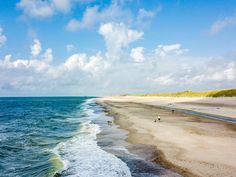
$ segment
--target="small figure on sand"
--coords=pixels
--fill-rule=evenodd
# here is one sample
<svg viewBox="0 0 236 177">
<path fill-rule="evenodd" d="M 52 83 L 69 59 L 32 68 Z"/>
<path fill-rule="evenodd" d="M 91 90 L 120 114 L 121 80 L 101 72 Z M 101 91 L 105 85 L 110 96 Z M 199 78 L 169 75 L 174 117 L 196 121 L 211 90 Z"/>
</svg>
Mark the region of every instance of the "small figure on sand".
<svg viewBox="0 0 236 177">
<path fill-rule="evenodd" d="M 113 122 L 111 121 L 107 121 L 107 124 L 111 126 L 112 126 Z"/>
<path fill-rule="evenodd" d="M 158 114 L 157 118 L 159 118 L 156 120 L 153 121 L 156 122 L 157 122 L 157 120 L 160 122 L 161 120 L 161 118 Z"/>
<path fill-rule="evenodd" d="M 172 114 L 175 112 L 172 108 Z"/>
</svg>

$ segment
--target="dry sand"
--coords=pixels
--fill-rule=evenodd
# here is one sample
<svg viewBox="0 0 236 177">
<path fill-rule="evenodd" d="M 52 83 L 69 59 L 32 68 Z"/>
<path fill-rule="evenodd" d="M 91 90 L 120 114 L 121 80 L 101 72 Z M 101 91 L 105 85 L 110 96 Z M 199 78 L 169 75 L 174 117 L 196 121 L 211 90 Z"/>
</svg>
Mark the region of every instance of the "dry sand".
<svg viewBox="0 0 236 177">
<path fill-rule="evenodd" d="M 231 115 L 229 116 L 236 119 L 235 106 L 235 99 L 204 99 L 203 100 L 194 98 L 171 98 L 171 101 L 166 98 L 159 98 L 122 97 L 106 97 L 99 100 L 109 111 L 115 118 L 115 122 L 121 126 L 121 128 L 128 130 L 129 134 L 127 141 L 134 144 L 143 144 L 155 146 L 157 149 L 157 153 L 153 160 L 167 168 L 171 169 L 185 176 L 201 176 L 205 177 L 220 176 L 236 176 L 236 124 L 233 124 L 221 121 L 212 120 L 194 115 L 189 115 L 177 112 L 172 113 L 171 110 L 161 109 L 156 106 L 181 106 L 181 109 L 185 108 L 187 109 L 191 106 L 197 109 L 205 110 L 205 112 L 218 115 Z M 162 118 L 160 122 L 153 122 L 157 119 L 158 115 Z M 227 109 L 231 113 L 226 113 Z"/>
<path fill-rule="evenodd" d="M 103 99 L 107 100 L 120 101 L 130 102 L 143 103 L 150 105 L 159 106 L 165 106 L 173 108 L 185 109 L 203 113 L 211 114 L 229 117 L 234 118 L 236 118 L 236 97 L 221 97 L 217 98 L 207 97 L 149 97 L 127 96 L 115 96 L 113 97 L 104 97 Z"/>
</svg>

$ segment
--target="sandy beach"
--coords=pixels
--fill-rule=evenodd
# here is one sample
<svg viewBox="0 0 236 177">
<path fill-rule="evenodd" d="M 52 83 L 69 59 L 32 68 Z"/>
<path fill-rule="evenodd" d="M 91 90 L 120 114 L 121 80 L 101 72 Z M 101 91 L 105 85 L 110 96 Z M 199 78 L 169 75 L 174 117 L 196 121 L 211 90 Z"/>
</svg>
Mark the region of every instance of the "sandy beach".
<svg viewBox="0 0 236 177">
<path fill-rule="evenodd" d="M 155 147 L 156 151 L 151 158 L 149 153 L 141 150 L 129 149 L 133 152 L 141 156 L 146 156 L 166 168 L 176 172 L 184 176 L 220 176 L 235 176 L 236 172 L 236 124 L 223 121 L 209 119 L 201 116 L 188 114 L 176 111 L 172 112 L 172 109 L 181 109 L 192 110 L 208 114 L 222 116 L 226 116 L 232 119 L 236 118 L 236 98 L 178 98 L 156 97 L 105 97 L 98 100 L 99 103 L 106 107 L 110 115 L 115 116 L 115 124 L 117 124 L 123 129 L 127 130 L 129 133 L 126 141 L 136 145 L 145 145 Z M 163 109 L 162 106 L 169 107 L 170 109 Z M 157 120 L 160 115 L 160 121 Z"/>
</svg>

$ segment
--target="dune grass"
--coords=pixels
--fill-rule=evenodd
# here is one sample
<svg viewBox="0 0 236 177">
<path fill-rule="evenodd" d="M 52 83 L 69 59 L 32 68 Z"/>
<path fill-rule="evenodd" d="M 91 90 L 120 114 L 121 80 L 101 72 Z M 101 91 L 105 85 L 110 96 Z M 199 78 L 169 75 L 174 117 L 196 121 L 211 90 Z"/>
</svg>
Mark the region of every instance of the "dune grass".
<svg viewBox="0 0 236 177">
<path fill-rule="evenodd" d="M 171 97 L 236 97 L 236 89 L 225 89 L 223 90 L 212 90 L 201 92 L 187 91 L 171 93 L 156 93 L 138 94 L 126 94 L 122 96 L 154 96 Z"/>
</svg>

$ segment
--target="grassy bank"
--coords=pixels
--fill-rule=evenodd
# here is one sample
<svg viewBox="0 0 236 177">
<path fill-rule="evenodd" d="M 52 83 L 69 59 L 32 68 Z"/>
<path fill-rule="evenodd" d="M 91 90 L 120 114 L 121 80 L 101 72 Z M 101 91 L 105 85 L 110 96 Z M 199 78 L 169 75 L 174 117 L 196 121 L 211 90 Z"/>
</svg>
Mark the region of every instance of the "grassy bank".
<svg viewBox="0 0 236 177">
<path fill-rule="evenodd" d="M 236 89 L 225 89 L 223 90 L 213 90 L 201 92 L 187 91 L 171 93 L 156 93 L 138 94 L 126 94 L 122 96 L 156 96 L 173 97 L 236 97 Z"/>
</svg>

